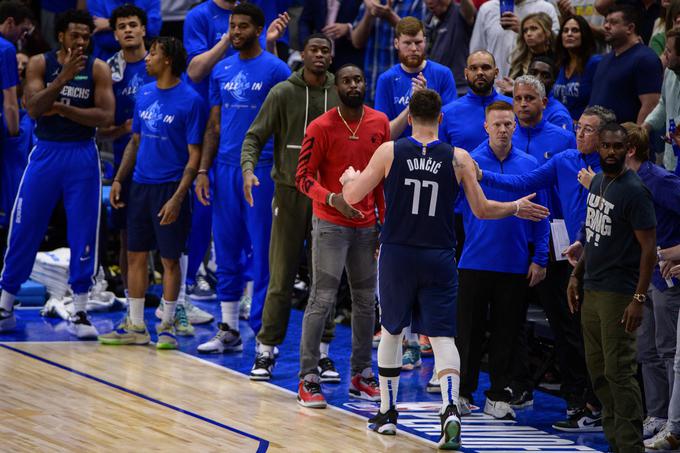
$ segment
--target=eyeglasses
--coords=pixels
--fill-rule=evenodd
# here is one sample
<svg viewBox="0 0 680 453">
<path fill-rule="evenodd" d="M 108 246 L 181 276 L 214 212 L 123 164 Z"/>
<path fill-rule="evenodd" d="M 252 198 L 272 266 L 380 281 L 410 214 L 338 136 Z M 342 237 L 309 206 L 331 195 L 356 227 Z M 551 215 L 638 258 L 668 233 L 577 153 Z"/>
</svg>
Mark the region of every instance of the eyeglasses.
<svg viewBox="0 0 680 453">
<path fill-rule="evenodd" d="M 598 132 L 598 130 L 590 126 L 583 126 L 577 123 L 575 126 L 574 130 L 577 135 L 578 135 L 580 131 L 583 131 L 584 136 L 585 135 L 592 135 Z"/>
</svg>

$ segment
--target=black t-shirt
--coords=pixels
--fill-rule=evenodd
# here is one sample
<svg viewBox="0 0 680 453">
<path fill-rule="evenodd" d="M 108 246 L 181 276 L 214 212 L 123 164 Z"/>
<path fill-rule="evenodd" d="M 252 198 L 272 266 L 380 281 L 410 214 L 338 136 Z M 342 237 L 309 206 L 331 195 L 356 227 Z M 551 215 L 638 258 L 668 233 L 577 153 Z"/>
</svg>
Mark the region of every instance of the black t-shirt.
<svg viewBox="0 0 680 453">
<path fill-rule="evenodd" d="M 613 181 L 599 172 L 592 180 L 587 202 L 587 211 L 585 227 L 586 237 L 585 251 L 586 255 L 584 285 L 585 289 L 631 294 L 635 291 L 638 281 L 641 250 L 633 231 L 653 228 L 657 225 L 651 194 L 634 171 L 628 170 Z"/>
</svg>

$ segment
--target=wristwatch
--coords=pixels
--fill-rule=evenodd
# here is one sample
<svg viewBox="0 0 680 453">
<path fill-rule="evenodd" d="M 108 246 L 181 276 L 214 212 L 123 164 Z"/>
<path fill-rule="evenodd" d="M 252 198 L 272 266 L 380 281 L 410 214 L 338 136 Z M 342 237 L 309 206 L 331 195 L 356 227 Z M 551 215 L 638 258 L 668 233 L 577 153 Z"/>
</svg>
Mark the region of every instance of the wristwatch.
<svg viewBox="0 0 680 453">
<path fill-rule="evenodd" d="M 633 300 L 640 304 L 644 304 L 647 298 L 646 294 L 635 293 L 633 296 Z"/>
</svg>

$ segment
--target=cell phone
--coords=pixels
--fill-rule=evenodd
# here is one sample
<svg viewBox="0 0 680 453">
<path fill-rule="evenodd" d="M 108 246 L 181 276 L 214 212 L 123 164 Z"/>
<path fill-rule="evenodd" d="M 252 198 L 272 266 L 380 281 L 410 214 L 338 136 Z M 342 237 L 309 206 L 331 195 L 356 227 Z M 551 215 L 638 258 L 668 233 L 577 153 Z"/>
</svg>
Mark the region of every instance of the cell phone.
<svg viewBox="0 0 680 453">
<path fill-rule="evenodd" d="M 501 17 L 503 14 L 507 12 L 514 13 L 514 0 L 499 0 L 500 12 Z"/>
</svg>

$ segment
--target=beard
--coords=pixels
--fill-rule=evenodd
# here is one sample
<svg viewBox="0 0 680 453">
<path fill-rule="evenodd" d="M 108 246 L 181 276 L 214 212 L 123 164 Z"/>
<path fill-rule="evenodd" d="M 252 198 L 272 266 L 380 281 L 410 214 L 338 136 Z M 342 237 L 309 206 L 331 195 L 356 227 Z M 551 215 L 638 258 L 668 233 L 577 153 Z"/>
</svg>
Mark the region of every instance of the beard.
<svg viewBox="0 0 680 453">
<path fill-rule="evenodd" d="M 483 95 L 489 93 L 493 86 L 494 81 L 488 81 L 485 79 L 483 79 L 484 84 L 479 85 L 477 80 L 469 81 L 471 80 L 467 79 L 467 83 L 469 87 L 475 94 L 479 95 Z"/>
<path fill-rule="evenodd" d="M 425 59 L 425 55 L 413 56 L 409 56 L 409 57 L 399 54 L 400 63 L 409 68 L 416 68 L 420 67 Z"/>
<path fill-rule="evenodd" d="M 338 95 L 341 102 L 348 107 L 352 108 L 356 108 L 360 107 L 363 103 L 364 93 L 362 92 L 358 95 L 350 95 L 343 93 L 338 92 Z"/>
<path fill-rule="evenodd" d="M 256 43 L 257 39 L 257 36 L 253 35 L 254 36 L 247 37 L 243 37 L 241 43 L 237 46 L 232 43 L 233 48 L 238 51 L 251 49 L 250 48 Z"/>
<path fill-rule="evenodd" d="M 604 173 L 612 174 L 616 174 L 620 173 L 623 168 L 625 163 L 623 159 L 619 160 L 618 157 L 616 163 L 609 163 L 605 161 L 601 156 L 600 161 L 601 168 Z"/>
</svg>

